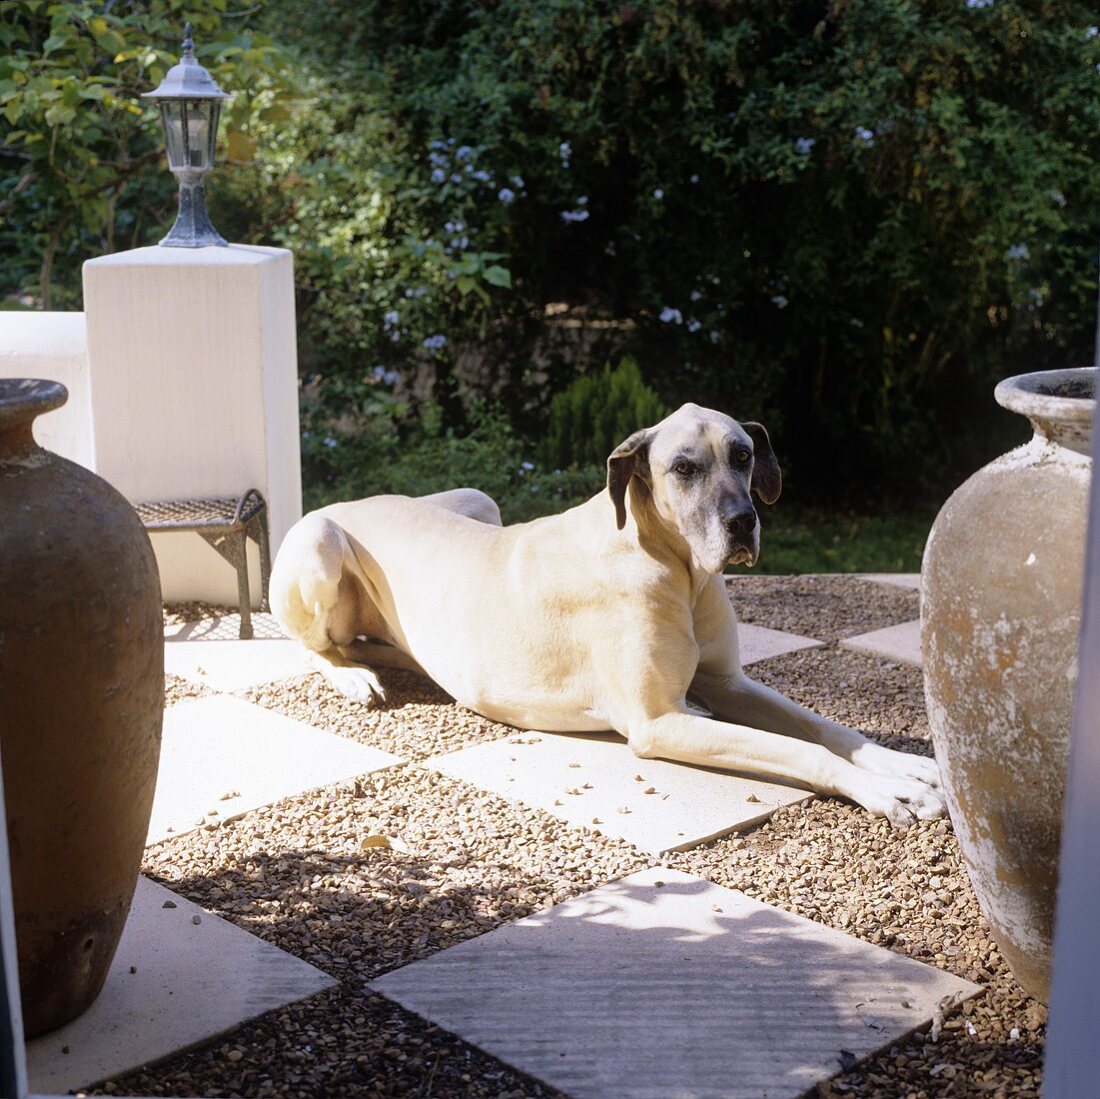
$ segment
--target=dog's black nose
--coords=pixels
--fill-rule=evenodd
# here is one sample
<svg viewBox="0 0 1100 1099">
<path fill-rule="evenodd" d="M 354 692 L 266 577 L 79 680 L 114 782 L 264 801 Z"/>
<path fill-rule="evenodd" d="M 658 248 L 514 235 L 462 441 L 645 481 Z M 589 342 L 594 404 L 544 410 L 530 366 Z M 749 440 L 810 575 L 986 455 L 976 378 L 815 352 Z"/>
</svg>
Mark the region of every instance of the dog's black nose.
<svg viewBox="0 0 1100 1099">
<path fill-rule="evenodd" d="M 726 528 L 731 535 L 742 540 L 747 540 L 752 535 L 757 519 L 757 515 L 754 509 L 750 507 L 749 508 L 729 513 L 724 520 Z"/>
</svg>

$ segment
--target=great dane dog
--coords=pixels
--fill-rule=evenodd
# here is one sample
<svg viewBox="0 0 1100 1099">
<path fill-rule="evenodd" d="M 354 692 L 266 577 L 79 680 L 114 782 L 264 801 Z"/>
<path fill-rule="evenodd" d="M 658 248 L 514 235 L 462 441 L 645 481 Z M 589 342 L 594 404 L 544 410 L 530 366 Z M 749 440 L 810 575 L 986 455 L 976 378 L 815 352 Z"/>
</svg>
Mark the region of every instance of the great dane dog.
<svg viewBox="0 0 1100 1099">
<path fill-rule="evenodd" d="M 285 537 L 271 576 L 271 606 L 282 627 L 314 652 L 317 665 L 342 693 L 365 701 L 383 693 L 372 667 L 392 666 L 421 671 L 468 709 L 520 729 L 563 732 L 618 731 L 637 755 L 769 776 L 845 797 L 900 826 L 945 813 L 935 761 L 885 748 L 746 677 L 739 658 L 737 623 L 721 574 L 728 563 L 756 563 L 760 528 L 749 490 L 770 504 L 780 495 L 781 474 L 764 427 L 688 403 L 656 425 L 630 435 L 608 458 L 607 490 L 565 513 L 504 527 L 494 501 L 474 489 L 460 489 L 421 498 L 382 496 L 328 506 L 304 517 Z"/>
</svg>

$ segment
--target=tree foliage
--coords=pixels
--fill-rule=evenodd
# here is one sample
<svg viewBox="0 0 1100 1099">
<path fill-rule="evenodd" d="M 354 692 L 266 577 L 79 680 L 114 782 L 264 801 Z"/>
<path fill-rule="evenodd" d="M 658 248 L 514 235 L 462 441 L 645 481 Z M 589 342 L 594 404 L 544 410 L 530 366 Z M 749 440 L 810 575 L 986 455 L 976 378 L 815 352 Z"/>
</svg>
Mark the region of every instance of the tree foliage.
<svg viewBox="0 0 1100 1099">
<path fill-rule="evenodd" d="M 90 256 L 149 243 L 165 233 L 176 188 L 164 164 L 159 120 L 140 95 L 153 89 L 178 57 L 185 18 L 193 21 L 199 57 L 217 78 L 230 80 L 238 94 L 226 111 L 228 135 L 246 134 L 254 120 L 288 116 L 278 98 L 277 59 L 268 39 L 240 27 L 226 0 L 210 0 L 197 12 L 178 0 L 153 0 L 147 3 L 52 3 L 47 0 L 13 0 L 0 7 L 0 133 L 0 244 L 7 260 L 0 290 L 45 309 L 76 304 L 80 262 Z"/>
<path fill-rule="evenodd" d="M 316 437 L 355 438 L 383 414 L 400 438 L 429 397 L 447 425 L 462 430 L 473 396 L 498 398 L 522 436 L 542 437 L 553 398 L 574 380 L 628 354 L 666 406 L 690 399 L 767 423 L 794 488 L 816 493 L 841 485 L 941 492 L 1000 443 L 990 385 L 1007 373 L 1088 362 L 1095 323 L 1099 43 L 1092 6 L 1075 0 L 516 0 L 335 0 L 322 6 L 267 0 L 237 14 L 222 0 L 199 18 L 205 61 L 226 89 L 244 93 L 229 120 L 228 162 L 210 178 L 213 221 L 233 240 L 282 244 L 295 250 L 307 427 Z M 18 0 L 0 10 L 9 53 L 0 64 L 0 106 L 16 129 L 3 143 L 2 239 L 16 260 L 4 274 L 7 292 L 73 302 L 74 267 L 85 254 L 148 240 L 170 223 L 171 179 L 153 163 L 157 127 L 135 104 L 171 59 L 185 6 L 169 0 L 97 5 Z"/>
</svg>

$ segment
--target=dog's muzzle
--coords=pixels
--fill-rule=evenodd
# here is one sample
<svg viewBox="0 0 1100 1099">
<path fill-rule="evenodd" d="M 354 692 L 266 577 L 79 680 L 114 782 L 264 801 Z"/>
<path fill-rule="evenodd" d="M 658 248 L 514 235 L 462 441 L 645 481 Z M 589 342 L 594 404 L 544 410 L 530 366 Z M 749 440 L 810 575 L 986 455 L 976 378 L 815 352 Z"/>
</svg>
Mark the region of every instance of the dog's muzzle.
<svg viewBox="0 0 1100 1099">
<path fill-rule="evenodd" d="M 754 565 L 758 555 L 759 540 L 757 533 L 758 516 L 751 506 L 732 514 L 723 521 L 729 540 L 729 559 L 732 564 L 743 564 Z"/>
</svg>

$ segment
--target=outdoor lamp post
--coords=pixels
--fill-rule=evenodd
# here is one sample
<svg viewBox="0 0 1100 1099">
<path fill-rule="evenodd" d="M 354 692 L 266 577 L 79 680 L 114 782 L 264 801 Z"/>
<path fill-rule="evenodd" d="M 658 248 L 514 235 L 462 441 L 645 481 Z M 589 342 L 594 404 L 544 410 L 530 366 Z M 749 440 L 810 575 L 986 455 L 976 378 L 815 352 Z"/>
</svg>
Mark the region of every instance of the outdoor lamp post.
<svg viewBox="0 0 1100 1099">
<path fill-rule="evenodd" d="M 228 245 L 211 224 L 206 212 L 203 177 L 213 166 L 218 122 L 222 101 L 231 97 L 220 89 L 208 72 L 195 58 L 191 27 L 189 22 L 186 26 L 180 62 L 170 70 L 156 89 L 142 96 L 158 101 L 165 133 L 169 166 L 179 182 L 179 207 L 176 221 L 168 235 L 158 243 L 165 247 L 199 248 Z"/>
</svg>

